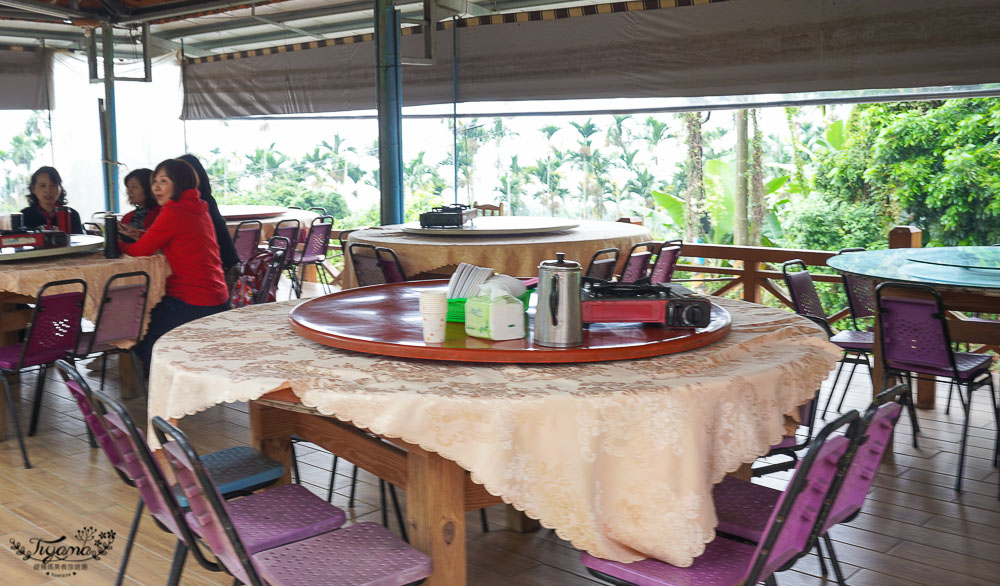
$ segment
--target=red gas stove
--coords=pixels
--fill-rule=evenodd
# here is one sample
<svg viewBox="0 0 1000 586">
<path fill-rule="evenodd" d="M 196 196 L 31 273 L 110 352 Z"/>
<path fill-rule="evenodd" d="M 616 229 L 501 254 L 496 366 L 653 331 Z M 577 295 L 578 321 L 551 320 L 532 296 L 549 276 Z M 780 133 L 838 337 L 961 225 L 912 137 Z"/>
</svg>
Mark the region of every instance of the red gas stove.
<svg viewBox="0 0 1000 586">
<path fill-rule="evenodd" d="M 696 294 L 683 286 L 667 283 L 657 285 L 622 283 L 586 283 L 581 290 L 582 322 L 587 323 L 616 323 L 629 322 L 658 323 L 673 328 L 706 328 L 711 320 L 711 305 L 707 298 Z"/>
<path fill-rule="evenodd" d="M 70 241 L 69 236 L 66 232 L 50 230 L 13 230 L 9 231 L 0 231 L 0 248 L 23 248 L 27 247 L 38 248 L 56 248 L 69 246 Z"/>
</svg>

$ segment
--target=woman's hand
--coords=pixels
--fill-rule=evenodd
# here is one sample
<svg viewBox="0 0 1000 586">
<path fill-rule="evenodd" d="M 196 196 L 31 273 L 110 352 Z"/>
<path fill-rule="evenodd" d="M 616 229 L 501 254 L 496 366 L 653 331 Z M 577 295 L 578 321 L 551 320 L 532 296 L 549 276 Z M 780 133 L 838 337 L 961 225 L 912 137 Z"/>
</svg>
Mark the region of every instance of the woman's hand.
<svg viewBox="0 0 1000 586">
<path fill-rule="evenodd" d="M 135 240 L 139 239 L 145 231 L 129 225 L 119 223 L 118 228 L 120 235 L 126 236 Z"/>
</svg>

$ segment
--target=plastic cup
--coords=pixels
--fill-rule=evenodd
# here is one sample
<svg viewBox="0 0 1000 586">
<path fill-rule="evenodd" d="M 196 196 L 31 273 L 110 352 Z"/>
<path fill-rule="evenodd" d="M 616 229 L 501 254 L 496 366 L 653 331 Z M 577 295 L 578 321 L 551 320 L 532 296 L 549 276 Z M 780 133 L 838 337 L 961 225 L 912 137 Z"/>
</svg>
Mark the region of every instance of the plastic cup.
<svg viewBox="0 0 1000 586">
<path fill-rule="evenodd" d="M 445 291 L 424 291 L 420 293 L 419 302 L 419 307 L 421 314 L 447 313 L 447 300 Z"/>
<path fill-rule="evenodd" d="M 423 327 L 423 338 L 425 343 L 439 343 L 444 342 L 445 337 L 446 319 L 446 311 L 430 313 L 421 312 Z"/>
</svg>

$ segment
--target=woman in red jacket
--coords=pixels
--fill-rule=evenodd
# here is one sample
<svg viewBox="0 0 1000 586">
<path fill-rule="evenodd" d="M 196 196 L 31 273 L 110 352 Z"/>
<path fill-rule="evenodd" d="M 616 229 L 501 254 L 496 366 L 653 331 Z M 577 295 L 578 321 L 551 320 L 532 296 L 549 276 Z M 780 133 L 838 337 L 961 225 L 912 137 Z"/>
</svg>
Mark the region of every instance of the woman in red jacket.
<svg viewBox="0 0 1000 586">
<path fill-rule="evenodd" d="M 166 282 L 166 295 L 152 311 L 148 332 L 135 351 L 148 369 L 153 345 L 157 339 L 171 330 L 192 320 L 229 309 L 228 292 L 221 267 L 217 243 L 207 204 L 201 200 L 195 171 L 186 163 L 173 158 L 159 163 L 154 172 L 151 191 L 162 209 L 156 220 L 135 243 L 122 245 L 122 251 L 133 256 L 149 256 L 162 249 L 173 272 Z"/>
</svg>

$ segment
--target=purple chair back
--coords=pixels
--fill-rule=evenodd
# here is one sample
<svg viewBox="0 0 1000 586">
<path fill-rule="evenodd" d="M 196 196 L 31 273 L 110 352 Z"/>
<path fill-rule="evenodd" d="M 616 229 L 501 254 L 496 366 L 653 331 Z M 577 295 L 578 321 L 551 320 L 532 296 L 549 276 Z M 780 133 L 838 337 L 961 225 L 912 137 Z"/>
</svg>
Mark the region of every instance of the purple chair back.
<svg viewBox="0 0 1000 586">
<path fill-rule="evenodd" d="M 93 347 L 125 340 L 137 340 L 141 337 L 146 313 L 146 305 L 150 279 L 147 273 L 140 271 L 114 275 L 108 281 L 106 285 L 90 346 L 87 350 L 88 355 Z M 115 286 L 115 282 L 127 279 L 142 279 L 141 283 Z"/>
<path fill-rule="evenodd" d="M 260 240 L 262 228 L 262 223 L 257 220 L 248 220 L 242 222 L 237 226 L 233 240 L 240 262 L 244 263 L 252 257 L 257 251 Z"/>
<path fill-rule="evenodd" d="M 229 516 L 226 506 L 213 481 L 183 433 L 160 417 L 153 417 L 153 424 L 167 461 L 174 472 L 179 485 L 200 527 L 202 536 L 216 557 L 237 580 L 244 584 L 262 584 L 251 562 L 248 554 Z"/>
<path fill-rule="evenodd" d="M 48 363 L 75 353 L 81 328 L 81 321 L 87 289 L 86 283 L 81 278 L 49 282 L 41 288 L 31 322 L 28 327 L 19 362 L 19 367 L 30 366 Z M 46 294 L 48 289 L 63 286 L 79 286 L 80 290 L 64 293 Z"/>
<path fill-rule="evenodd" d="M 302 254 L 298 261 L 301 263 L 314 263 L 325 259 L 328 251 L 328 246 L 332 231 L 334 219 L 330 216 L 320 216 L 311 223 Z"/>
<path fill-rule="evenodd" d="M 635 245 L 631 248 L 621 275 L 620 282 L 625 283 L 633 283 L 647 276 L 649 269 L 649 263 L 652 256 L 653 252 L 660 244 L 655 242 L 642 242 Z M 641 252 L 635 252 L 640 248 L 646 248 Z"/>
<path fill-rule="evenodd" d="M 855 320 L 876 316 L 877 311 L 875 296 L 875 290 L 876 282 L 871 279 L 857 275 L 847 273 L 843 273 L 842 278 L 853 320 L 855 321 L 855 329 L 859 329 Z M 847 248 L 839 251 L 838 254 L 866 251 L 864 248 Z"/>
<path fill-rule="evenodd" d="M 796 313 L 812 318 L 826 319 L 818 294 L 810 274 L 802 260 L 791 260 L 782 264 L 782 270 Z M 802 269 L 794 272 L 787 270 L 793 266 L 798 266 Z"/>
<path fill-rule="evenodd" d="M 753 561 L 740 583 L 753 584 L 790 566 L 797 559 L 808 552 L 828 509 L 826 501 L 838 475 L 843 473 L 853 451 L 856 434 L 850 433 L 845 436 L 829 437 L 834 431 L 858 421 L 858 412 L 852 410 L 826 426 L 819 433 L 806 455 L 800 462 L 788 487 L 780 496 L 762 534 L 762 539 L 754 552 Z"/>
<path fill-rule="evenodd" d="M 110 435 L 102 422 L 101 415 L 95 410 L 91 395 L 90 388 L 75 368 L 63 360 L 56 360 L 55 367 L 59 370 L 70 393 L 77 405 L 95 439 L 122 480 L 130 486 L 135 486 L 121 456 Z"/>
<path fill-rule="evenodd" d="M 298 219 L 287 219 L 279 222 L 276 226 L 273 233 L 273 237 L 281 237 L 285 238 L 291 243 L 297 244 L 300 240 L 300 223 Z"/>
<path fill-rule="evenodd" d="M 378 261 L 379 266 L 382 271 L 385 283 L 395 283 L 407 281 L 407 279 L 397 255 L 392 249 L 384 247 L 376 247 L 375 251 Z"/>
<path fill-rule="evenodd" d="M 681 248 L 679 245 L 669 245 L 665 244 L 660 250 L 651 272 L 650 282 L 654 284 L 669 283 L 671 280 L 680 256 Z"/>
<path fill-rule="evenodd" d="M 374 246 L 361 243 L 351 243 L 349 246 L 349 254 L 356 277 L 359 286 L 366 286 L 382 284 L 387 282 L 382 266 Z"/>
<path fill-rule="evenodd" d="M 270 238 L 268 251 L 272 256 L 262 280 L 258 291 L 254 299 L 255 304 L 275 301 L 280 276 L 286 266 L 291 245 L 287 238 L 277 236 Z"/>
<path fill-rule="evenodd" d="M 957 375 L 943 308 L 939 294 L 930 287 L 914 284 L 882 283 L 877 288 L 876 298 L 879 314 L 883 360 L 888 369 L 910 372 L 947 371 L 947 375 Z M 894 290 L 920 292 L 922 298 L 892 297 L 889 291 Z"/>
<path fill-rule="evenodd" d="M 859 429 L 860 438 L 858 447 L 840 487 L 829 515 L 824 522 L 820 534 L 827 532 L 833 526 L 853 518 L 861 509 L 878 472 L 878 468 L 890 446 L 894 428 L 902 413 L 903 405 L 896 400 L 909 391 L 907 385 L 898 385 L 879 394 L 866 412 Z"/>
<path fill-rule="evenodd" d="M 586 277 L 597 279 L 604 281 L 609 281 L 613 279 L 620 252 L 618 248 L 608 248 L 596 251 L 591 259 L 585 274 Z M 608 258 L 598 258 L 603 255 L 608 255 Z"/>
</svg>

